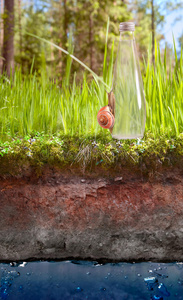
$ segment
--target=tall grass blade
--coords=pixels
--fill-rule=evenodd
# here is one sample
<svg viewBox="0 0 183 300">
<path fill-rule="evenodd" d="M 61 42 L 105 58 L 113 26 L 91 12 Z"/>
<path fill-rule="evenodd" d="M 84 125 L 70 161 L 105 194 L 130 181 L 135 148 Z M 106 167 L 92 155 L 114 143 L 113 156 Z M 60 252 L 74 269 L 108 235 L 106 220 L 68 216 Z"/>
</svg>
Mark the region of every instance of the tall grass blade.
<svg viewBox="0 0 183 300">
<path fill-rule="evenodd" d="M 74 60 L 77 62 L 82 66 L 88 71 L 92 74 L 93 77 L 97 84 L 98 86 L 98 81 L 99 81 L 109 90 L 110 88 L 101 78 L 86 65 L 81 61 L 73 55 L 71 54 L 66 50 L 61 47 L 60 47 L 57 45 L 43 38 L 41 38 L 33 34 L 27 32 L 25 33 L 36 38 L 40 40 L 53 46 L 58 49 L 64 53 L 68 55 Z"/>
</svg>

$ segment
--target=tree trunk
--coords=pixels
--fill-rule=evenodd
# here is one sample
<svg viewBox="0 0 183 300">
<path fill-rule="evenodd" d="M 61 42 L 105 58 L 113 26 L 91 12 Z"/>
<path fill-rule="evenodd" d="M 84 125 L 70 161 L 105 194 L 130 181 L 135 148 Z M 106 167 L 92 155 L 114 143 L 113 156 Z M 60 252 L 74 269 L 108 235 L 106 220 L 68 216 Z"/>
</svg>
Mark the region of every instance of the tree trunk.
<svg viewBox="0 0 183 300">
<path fill-rule="evenodd" d="M 90 13 L 89 24 L 89 39 L 90 55 L 90 67 L 92 71 L 94 67 L 94 57 L 93 53 L 94 55 L 93 51 L 94 53 L 93 45 L 94 47 L 93 43 L 94 45 L 93 38 L 94 38 L 93 35 L 93 19 L 91 14 Z"/>
<path fill-rule="evenodd" d="M 67 40 L 68 28 L 68 17 L 67 4 L 67 0 L 64 0 L 64 11 L 63 26 L 64 32 L 62 42 L 63 40 L 63 45 L 66 50 L 67 47 L 67 42 L 68 38 Z M 66 67 L 67 57 L 68 56 L 64 56 L 63 59 L 63 66 Z"/>
<path fill-rule="evenodd" d="M 13 73 L 14 71 L 14 0 L 5 0 L 4 3 L 4 11 L 5 15 L 4 22 L 4 31 L 3 50 L 3 59 L 4 57 L 3 64 L 3 72 L 6 72 L 9 77 L 11 72 Z"/>
<path fill-rule="evenodd" d="M 21 18 L 21 0 L 18 0 L 18 19 L 19 33 L 19 47 L 20 55 L 22 55 L 22 33 Z"/>
<path fill-rule="evenodd" d="M 0 40 L 0 50 L 1 48 L 0 56 L 4 55 L 3 54 L 3 35 L 4 31 L 3 20 L 3 16 L 2 18 L 4 10 L 3 0 L 1 0 L 1 12 L 0 10 L 1 14 L 1 29 L 0 33 L 1 31 Z M 1 57 L 0 59 L 0 72 L 2 72 L 3 63 L 3 59 Z"/>
<path fill-rule="evenodd" d="M 64 47 L 66 47 L 67 41 L 67 32 L 68 26 L 68 22 L 67 18 L 68 20 L 67 15 L 67 0 L 64 0 L 64 25 L 63 23 L 64 31 L 64 35 L 63 39 L 64 43 Z"/>
<path fill-rule="evenodd" d="M 155 67 L 155 56 L 154 52 L 155 48 L 155 36 L 154 21 L 155 23 L 154 16 L 154 0 L 151 0 L 151 18 L 152 24 L 151 22 L 152 37 L 152 62 Z"/>
<path fill-rule="evenodd" d="M 61 77 L 62 72 L 62 53 L 59 49 L 58 52 L 59 50 L 58 55 L 59 57 L 58 70 L 59 79 L 61 82 L 62 76 Z M 59 18 L 61 22 L 63 15 L 62 14 L 62 0 L 60 0 L 59 3 Z M 60 28 L 59 39 L 59 46 L 62 47 L 62 31 Z M 61 27 L 61 23 L 59 24 Z"/>
</svg>

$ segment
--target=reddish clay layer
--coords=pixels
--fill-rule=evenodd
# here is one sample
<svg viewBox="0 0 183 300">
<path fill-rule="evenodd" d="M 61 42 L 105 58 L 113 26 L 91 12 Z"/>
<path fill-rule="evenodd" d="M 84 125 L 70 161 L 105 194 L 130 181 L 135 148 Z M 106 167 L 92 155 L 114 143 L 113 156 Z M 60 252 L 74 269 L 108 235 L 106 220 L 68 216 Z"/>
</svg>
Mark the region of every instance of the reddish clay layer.
<svg viewBox="0 0 183 300">
<path fill-rule="evenodd" d="M 163 171 L 157 174 L 158 178 L 148 181 L 139 176 L 125 171 L 112 178 L 108 177 L 80 176 L 50 172 L 36 180 L 30 177 L 17 179 L 15 178 L 0 180 L 0 260 L 23 260 L 32 258 L 39 259 L 61 259 L 72 257 L 99 259 L 103 258 L 111 260 L 183 260 L 183 180 L 180 170 Z"/>
</svg>

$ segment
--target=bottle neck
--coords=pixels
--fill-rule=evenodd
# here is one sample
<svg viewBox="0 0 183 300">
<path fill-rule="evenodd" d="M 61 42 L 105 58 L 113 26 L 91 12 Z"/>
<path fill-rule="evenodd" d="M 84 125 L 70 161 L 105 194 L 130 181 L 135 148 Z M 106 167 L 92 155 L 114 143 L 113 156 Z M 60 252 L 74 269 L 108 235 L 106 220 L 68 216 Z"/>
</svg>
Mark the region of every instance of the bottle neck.
<svg viewBox="0 0 183 300">
<path fill-rule="evenodd" d="M 132 31 L 121 31 L 120 34 L 120 41 L 127 40 L 134 40 L 134 32 Z"/>
</svg>

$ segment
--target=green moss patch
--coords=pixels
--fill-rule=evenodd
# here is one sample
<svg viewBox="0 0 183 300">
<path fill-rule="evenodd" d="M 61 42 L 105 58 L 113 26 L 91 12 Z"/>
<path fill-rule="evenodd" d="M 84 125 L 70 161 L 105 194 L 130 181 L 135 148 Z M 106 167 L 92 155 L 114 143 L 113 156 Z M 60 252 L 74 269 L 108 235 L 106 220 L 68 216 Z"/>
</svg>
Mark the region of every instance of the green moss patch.
<svg viewBox="0 0 183 300">
<path fill-rule="evenodd" d="M 26 136 L 23 138 L 11 138 L 5 142 L 0 142 L 0 175 L 13 175 L 20 174 L 25 167 L 33 167 L 39 175 L 41 169 L 47 166 L 62 169 L 70 168 L 77 169 L 83 172 L 87 171 L 92 172 L 97 169 L 110 170 L 121 170 L 124 168 L 135 168 L 145 173 L 164 167 L 180 166 L 183 156 L 183 134 L 180 134 L 179 137 L 169 138 L 166 135 L 155 138 L 148 132 L 142 140 L 115 140 L 110 135 L 106 135 L 75 137 L 64 135 L 50 136 L 43 134 L 35 134 L 35 136 Z"/>
</svg>

